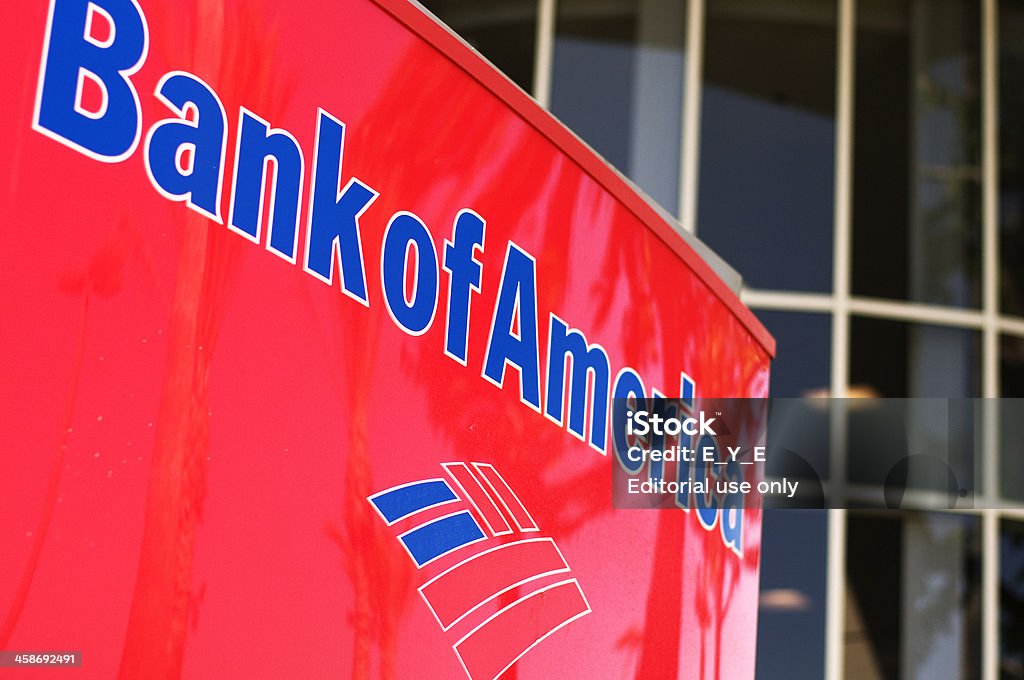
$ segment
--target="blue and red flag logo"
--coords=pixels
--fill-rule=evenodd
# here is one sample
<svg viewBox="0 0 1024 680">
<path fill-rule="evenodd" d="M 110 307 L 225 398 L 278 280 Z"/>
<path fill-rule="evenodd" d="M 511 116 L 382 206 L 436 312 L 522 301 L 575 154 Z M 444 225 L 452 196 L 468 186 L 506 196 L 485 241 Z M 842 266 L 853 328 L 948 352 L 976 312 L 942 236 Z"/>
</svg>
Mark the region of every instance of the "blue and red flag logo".
<svg viewBox="0 0 1024 680">
<path fill-rule="evenodd" d="M 441 464 L 447 476 L 411 482 L 376 493 L 367 499 L 389 527 L 430 509 L 452 504 L 453 511 L 428 519 L 399 534 L 397 538 L 418 569 L 426 569 L 437 560 L 458 550 L 462 559 L 437 574 L 423 574 L 427 580 L 418 588 L 421 596 L 442 630 L 449 634 L 458 623 L 471 629 L 451 644 L 456 655 L 471 680 L 493 680 L 549 635 L 592 611 L 586 597 L 552 538 L 541 536 L 538 526 L 510 486 L 491 464 L 452 462 Z M 482 606 L 519 587 L 518 597 L 488 616 Z"/>
</svg>

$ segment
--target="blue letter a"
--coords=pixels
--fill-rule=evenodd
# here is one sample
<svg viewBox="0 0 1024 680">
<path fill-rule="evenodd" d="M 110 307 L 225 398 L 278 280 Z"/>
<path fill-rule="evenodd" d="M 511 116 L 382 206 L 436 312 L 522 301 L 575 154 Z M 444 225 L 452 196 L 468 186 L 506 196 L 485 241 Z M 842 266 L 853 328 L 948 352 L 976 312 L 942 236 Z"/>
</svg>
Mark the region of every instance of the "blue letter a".
<svg viewBox="0 0 1024 680">
<path fill-rule="evenodd" d="M 486 355 L 483 377 L 499 386 L 503 385 L 506 365 L 511 363 L 520 370 L 520 392 L 522 400 L 540 412 L 539 361 L 538 344 L 536 277 L 536 267 L 534 258 L 510 241 L 507 252 Z"/>
</svg>

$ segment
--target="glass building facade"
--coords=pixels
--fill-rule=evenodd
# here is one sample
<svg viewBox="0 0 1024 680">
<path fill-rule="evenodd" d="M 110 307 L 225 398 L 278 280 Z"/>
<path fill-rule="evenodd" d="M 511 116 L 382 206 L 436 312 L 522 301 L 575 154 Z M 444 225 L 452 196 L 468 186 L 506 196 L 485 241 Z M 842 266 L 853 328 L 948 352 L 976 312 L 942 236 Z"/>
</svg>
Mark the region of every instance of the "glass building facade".
<svg viewBox="0 0 1024 680">
<path fill-rule="evenodd" d="M 1010 444 L 1024 439 L 1024 0 L 426 0 L 431 10 L 739 271 L 746 281 L 743 297 L 779 342 L 772 378 L 773 396 L 869 394 L 887 397 L 1002 397 L 985 411 L 976 510 L 950 512 L 842 510 L 767 511 L 764 519 L 757 678 L 930 678 L 1024 679 L 1024 453 Z"/>
</svg>

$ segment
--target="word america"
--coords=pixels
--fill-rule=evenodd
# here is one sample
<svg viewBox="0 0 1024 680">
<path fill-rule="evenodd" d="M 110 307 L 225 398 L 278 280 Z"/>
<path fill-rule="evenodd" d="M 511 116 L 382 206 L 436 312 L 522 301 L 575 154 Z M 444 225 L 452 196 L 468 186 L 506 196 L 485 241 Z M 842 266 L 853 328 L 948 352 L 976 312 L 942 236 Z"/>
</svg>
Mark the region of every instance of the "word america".
<svg viewBox="0 0 1024 680">
<path fill-rule="evenodd" d="M 144 65 L 149 47 L 148 23 L 137 0 L 51 0 L 32 128 L 96 161 L 123 163 L 136 152 L 142 133 L 141 104 L 132 78 Z M 519 371 L 519 400 L 562 427 L 568 398 L 568 432 L 603 454 L 607 453 L 610 399 L 646 399 L 645 384 L 635 369 L 623 367 L 611 381 L 608 352 L 552 313 L 549 317 L 546 382 L 542 411 L 537 298 L 536 259 L 511 240 L 507 245 L 481 376 L 501 388 L 509 364 Z M 400 211 L 391 216 L 383 233 L 380 273 L 384 302 L 393 322 L 408 335 L 423 335 L 433 324 L 439 300 L 440 268 L 449 276 L 444 354 L 467 367 L 471 297 L 480 293 L 486 220 L 469 208 L 459 210 L 440 259 L 428 226 L 412 212 Z M 149 179 L 160 194 L 224 225 L 221 212 L 228 134 L 227 116 L 216 91 L 194 74 L 176 70 L 165 74 L 156 85 L 155 97 L 175 115 L 152 124 L 145 137 L 143 157 Z M 304 178 L 303 150 L 294 135 L 240 106 L 238 120 L 227 228 L 266 249 L 293 265 L 298 261 L 300 207 Z M 380 194 L 354 175 L 341 185 L 346 124 L 318 108 L 302 268 L 306 273 L 333 287 L 337 260 L 342 293 L 369 308 L 360 219 Z M 269 167 L 273 168 L 268 211 L 270 225 L 263 234 L 264 192 Z M 695 383 L 683 372 L 678 393 L 691 404 Z M 412 296 L 405 290 L 411 250 L 415 253 Z M 86 81 L 101 95 L 98 105 L 86 105 Z M 626 451 L 625 435 L 615 434 L 616 451 Z M 571 362 L 570 393 L 565 395 L 566 361 Z M 589 434 L 584 435 L 588 397 L 591 405 Z"/>
</svg>

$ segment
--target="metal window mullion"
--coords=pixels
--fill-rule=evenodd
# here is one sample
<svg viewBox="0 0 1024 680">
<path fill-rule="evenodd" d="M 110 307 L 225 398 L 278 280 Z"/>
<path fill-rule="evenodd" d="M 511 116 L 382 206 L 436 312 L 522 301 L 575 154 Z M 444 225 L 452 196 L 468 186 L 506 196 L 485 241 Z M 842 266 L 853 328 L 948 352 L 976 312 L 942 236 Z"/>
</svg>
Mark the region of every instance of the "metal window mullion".
<svg viewBox="0 0 1024 680">
<path fill-rule="evenodd" d="M 999 572 L 998 554 L 999 542 L 999 511 L 987 508 L 982 514 L 982 572 L 981 576 L 982 602 L 981 612 L 982 640 L 981 658 L 982 664 L 982 679 L 987 680 L 999 680 L 999 642 L 998 638 Z"/>
<path fill-rule="evenodd" d="M 553 52 L 556 6 L 556 0 L 538 0 L 536 38 L 533 86 L 533 95 L 538 104 L 545 109 L 550 108 L 553 59 Z"/>
<path fill-rule="evenodd" d="M 1024 336 L 1024 320 L 1019 317 L 1001 317 L 998 322 L 998 330 L 1002 333 L 1019 336 Z"/>
<path fill-rule="evenodd" d="M 999 396 L 998 373 L 999 295 L 998 216 L 998 85 L 996 52 L 998 39 L 996 0 L 983 0 L 982 9 L 982 142 L 982 239 L 983 307 L 985 340 L 983 359 L 983 396 L 993 398 Z"/>
<path fill-rule="evenodd" d="M 679 220 L 683 228 L 692 233 L 697 232 L 697 197 L 699 174 L 701 95 L 703 87 L 703 71 L 705 20 L 705 0 L 689 0 L 687 10 L 686 44 L 684 50 L 686 64 L 680 142 L 680 155 L 682 160 L 680 169 Z"/>
<path fill-rule="evenodd" d="M 860 316 L 880 318 L 937 325 L 960 327 L 975 330 L 984 330 L 986 320 L 983 312 L 903 301 L 851 297 L 849 301 L 849 309 Z"/>
<path fill-rule="evenodd" d="M 744 288 L 741 292 L 741 300 L 746 306 L 757 309 L 828 313 L 832 312 L 834 305 L 834 297 L 828 294 L 811 293 L 792 291 L 781 291 Z"/>
<path fill-rule="evenodd" d="M 983 312 L 982 393 L 985 398 L 982 430 L 984 495 L 988 500 L 987 507 L 992 508 L 998 497 L 999 459 L 999 414 L 995 398 L 1000 395 L 999 374 L 999 284 L 998 201 L 998 33 L 997 0 L 983 0 L 981 29 L 982 155 L 982 234 Z M 999 515 L 998 510 L 986 509 L 982 518 L 982 562 L 981 585 L 982 595 L 981 638 L 982 679 L 997 680 L 999 676 Z"/>
<path fill-rule="evenodd" d="M 835 302 L 832 323 L 832 350 L 830 390 L 834 397 L 845 397 L 849 380 L 849 361 L 851 218 L 853 136 L 854 42 L 855 0 L 838 0 L 837 32 L 836 127 L 834 195 L 833 292 Z M 847 511 L 843 509 L 830 509 L 828 515 L 825 645 L 825 679 L 839 680 L 843 677 L 844 657 Z M 840 410 L 832 420 L 830 439 L 830 476 L 846 476 L 846 417 Z"/>
</svg>

